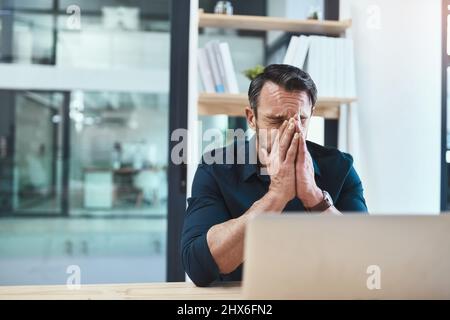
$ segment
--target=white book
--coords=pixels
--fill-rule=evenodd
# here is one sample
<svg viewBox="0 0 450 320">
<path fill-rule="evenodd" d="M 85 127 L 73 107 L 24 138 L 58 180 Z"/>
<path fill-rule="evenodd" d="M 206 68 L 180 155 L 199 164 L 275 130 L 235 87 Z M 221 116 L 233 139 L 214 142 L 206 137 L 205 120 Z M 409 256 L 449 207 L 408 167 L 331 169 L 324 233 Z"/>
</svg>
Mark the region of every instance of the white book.
<svg viewBox="0 0 450 320">
<path fill-rule="evenodd" d="M 334 97 L 338 96 L 337 95 L 337 59 L 336 61 L 337 53 L 337 42 L 338 38 L 329 38 L 330 46 L 330 56 L 331 54 L 330 61 L 330 94 Z"/>
<path fill-rule="evenodd" d="M 328 86 L 327 95 L 334 98 L 337 94 L 337 76 L 336 49 L 336 45 L 338 38 L 328 37 L 326 39 L 326 52 L 327 56 L 326 58 L 327 62 L 326 66 L 327 74 L 327 82 Z"/>
<path fill-rule="evenodd" d="M 228 92 L 237 94 L 239 91 L 236 75 L 236 74 L 232 60 L 230 51 L 228 43 L 224 42 L 219 45 L 221 56 L 222 61 L 224 66 L 226 88 L 228 88 Z"/>
<path fill-rule="evenodd" d="M 340 38 L 336 38 L 336 62 L 337 66 L 336 71 L 336 96 L 340 97 L 344 97 L 345 95 L 345 88 L 344 84 L 345 78 L 345 64 L 344 57 L 345 59 L 344 50 L 344 43 L 345 39 Z"/>
<path fill-rule="evenodd" d="M 223 93 L 225 90 L 220 76 L 219 67 L 216 54 L 212 42 L 207 42 L 205 46 L 206 51 L 209 65 L 210 65 L 214 82 L 215 90 L 218 93 Z"/>
<path fill-rule="evenodd" d="M 348 71 L 349 73 L 349 69 L 348 60 L 349 62 L 348 55 L 348 50 L 347 39 L 342 39 L 343 41 L 343 70 L 344 68 L 343 75 L 343 95 L 344 97 L 348 97 L 349 89 L 349 76 Z"/>
<path fill-rule="evenodd" d="M 322 96 L 328 97 L 330 96 L 329 83 L 329 67 L 328 44 L 329 42 L 327 37 L 325 37 L 321 36 L 320 38 L 319 36 L 319 75 L 322 87 Z"/>
<path fill-rule="evenodd" d="M 301 35 L 298 40 L 297 43 L 298 43 L 296 51 L 293 60 L 292 65 L 293 65 L 301 69 L 304 69 L 304 67 L 309 48 L 310 44 L 310 38 L 307 36 Z"/>
<path fill-rule="evenodd" d="M 295 55 L 299 41 L 299 37 L 295 36 L 292 36 L 289 43 L 284 59 L 283 64 L 286 64 L 293 65 Z"/>
<path fill-rule="evenodd" d="M 316 85 L 317 87 L 317 83 L 315 78 L 314 77 L 313 68 L 313 64 L 314 46 L 313 42 L 314 40 L 312 35 L 310 38 L 310 45 L 306 59 L 304 66 L 304 71 L 305 71 L 309 74 Z"/>
<path fill-rule="evenodd" d="M 337 97 L 341 96 L 339 87 L 340 77 L 340 73 L 339 75 L 340 69 L 339 64 L 339 45 L 342 39 L 338 38 L 334 38 L 333 44 L 333 48 L 334 56 L 333 54 L 334 60 L 334 89 L 333 87 L 334 96 L 338 96 Z"/>
<path fill-rule="evenodd" d="M 223 85 L 224 88 L 224 92 L 229 92 L 229 88 L 227 86 L 226 76 L 225 71 L 224 64 L 222 58 L 220 47 L 220 42 L 217 40 L 213 40 L 212 43 L 218 66 L 220 81 Z"/>
<path fill-rule="evenodd" d="M 316 42 L 316 72 L 319 84 L 318 85 L 318 90 L 321 90 L 322 93 L 321 96 L 325 96 L 326 95 L 325 90 L 324 78 L 323 59 L 323 44 L 322 37 L 317 35 Z"/>
<path fill-rule="evenodd" d="M 353 53 L 353 47 L 351 39 L 345 38 L 343 42 L 344 59 L 343 57 L 344 64 L 344 86 L 343 95 L 346 97 L 355 97 L 355 86 Z"/>
<path fill-rule="evenodd" d="M 345 39 L 346 49 L 346 53 L 345 55 L 347 59 L 347 67 L 346 65 L 347 73 L 346 71 L 347 77 L 347 81 L 346 90 L 347 88 L 346 96 L 349 97 L 355 97 L 356 95 L 356 88 L 355 71 L 354 50 L 353 40 L 351 38 L 347 38 Z"/>
<path fill-rule="evenodd" d="M 316 85 L 318 91 L 321 96 L 322 94 L 322 85 L 320 75 L 319 65 L 320 53 L 320 46 L 319 42 L 320 40 L 318 36 L 310 36 L 310 43 L 307 60 L 306 70 L 309 74 L 313 80 Z"/>
<path fill-rule="evenodd" d="M 330 97 L 330 60 L 329 43 L 330 43 L 328 38 L 321 36 L 320 39 L 320 74 L 322 85 L 322 96 Z"/>
<path fill-rule="evenodd" d="M 202 48 L 199 48 L 198 53 L 198 65 L 200 76 L 205 92 L 210 93 L 214 93 L 215 91 L 213 76 L 212 75 L 207 56 L 206 49 Z"/>
</svg>

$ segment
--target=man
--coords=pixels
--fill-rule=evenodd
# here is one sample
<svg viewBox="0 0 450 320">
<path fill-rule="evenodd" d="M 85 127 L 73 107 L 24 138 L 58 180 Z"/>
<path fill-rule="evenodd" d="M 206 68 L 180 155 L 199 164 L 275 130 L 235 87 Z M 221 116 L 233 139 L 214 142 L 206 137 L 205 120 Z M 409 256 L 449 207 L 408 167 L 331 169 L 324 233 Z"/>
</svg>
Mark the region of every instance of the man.
<svg viewBox="0 0 450 320">
<path fill-rule="evenodd" d="M 309 124 L 317 98 L 317 90 L 313 81 L 307 73 L 295 67 L 287 65 L 270 65 L 251 82 L 248 93 L 250 107 L 246 107 L 246 115 L 249 126 L 256 131 L 255 137 L 244 143 L 246 153 L 256 152 L 258 161 L 254 163 L 212 164 L 201 163 L 196 171 L 192 188 L 192 197 L 188 199 L 188 204 L 182 236 L 182 259 L 185 271 L 197 286 L 206 286 L 215 281 L 240 281 L 242 276 L 243 250 L 245 226 L 252 217 L 268 213 L 279 213 L 291 211 L 303 211 L 325 214 L 339 215 L 343 212 L 367 212 L 362 184 L 352 165 L 353 161 L 352 157 L 333 148 L 324 147 L 305 140 Z M 213 152 L 216 156 L 236 149 L 235 144 Z"/>
</svg>

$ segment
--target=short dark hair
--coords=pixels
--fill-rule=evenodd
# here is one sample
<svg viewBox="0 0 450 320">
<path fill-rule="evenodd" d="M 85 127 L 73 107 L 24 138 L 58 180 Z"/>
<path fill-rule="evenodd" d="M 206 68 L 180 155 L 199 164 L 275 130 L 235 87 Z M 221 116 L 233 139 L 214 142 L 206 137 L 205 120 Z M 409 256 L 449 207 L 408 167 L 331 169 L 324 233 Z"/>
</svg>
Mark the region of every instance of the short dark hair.
<svg viewBox="0 0 450 320">
<path fill-rule="evenodd" d="M 263 72 L 258 75 L 251 81 L 248 92 L 248 97 L 250 105 L 256 116 L 259 97 L 263 86 L 268 81 L 272 82 L 280 86 L 287 91 L 302 91 L 307 93 L 310 99 L 313 108 L 317 100 L 317 89 L 314 82 L 308 73 L 296 67 L 285 64 L 272 64 L 265 67 Z"/>
</svg>

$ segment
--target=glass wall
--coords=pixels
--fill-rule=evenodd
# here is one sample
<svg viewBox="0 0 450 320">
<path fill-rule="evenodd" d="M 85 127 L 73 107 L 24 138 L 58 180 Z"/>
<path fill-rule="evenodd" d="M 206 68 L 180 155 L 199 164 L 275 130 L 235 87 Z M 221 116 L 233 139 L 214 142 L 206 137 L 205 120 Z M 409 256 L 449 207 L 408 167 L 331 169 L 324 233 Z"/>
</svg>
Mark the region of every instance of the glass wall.
<svg viewBox="0 0 450 320">
<path fill-rule="evenodd" d="M 128 0 L 76 1 L 58 1 L 0 0 L 0 67 L 11 66 L 2 77 L 14 76 L 16 70 L 30 70 L 26 84 L 0 89 L 0 285 L 43 284 L 66 284 L 70 265 L 81 269 L 81 283 L 110 283 L 166 281 L 167 200 L 169 189 L 167 176 L 169 131 L 169 73 L 170 41 L 169 0 L 141 1 Z M 146 84 L 137 91 L 126 85 L 130 80 L 143 78 Z M 54 72 L 55 78 L 40 75 L 40 68 L 45 72 Z M 99 72 L 108 83 L 99 83 Z"/>
<path fill-rule="evenodd" d="M 161 55 L 151 56 L 162 46 L 165 50 L 168 44 L 169 20 L 169 0 L 155 0 L 151 1 L 135 0 L 128 1 L 104 0 L 97 1 L 83 0 L 75 2 L 63 0 L 53 1 L 4 0 L 0 2 L 2 10 L 0 16 L 4 18 L 2 25 L 2 33 L 7 45 L 2 50 L 1 61 L 25 64 L 51 64 L 55 65 L 98 68 L 121 67 L 151 67 L 162 61 L 167 62 L 169 55 Z M 154 36 L 162 38 L 160 42 L 155 42 Z M 150 44 L 158 43 L 157 47 Z"/>
<path fill-rule="evenodd" d="M 72 214 L 115 215 L 135 216 L 139 215 L 165 218 L 166 214 L 167 199 L 168 111 L 168 96 L 163 94 L 149 94 L 77 91 L 72 93 L 70 105 L 70 146 L 71 150 L 70 181 L 70 201 Z"/>
<path fill-rule="evenodd" d="M 62 93 L 29 92 L 11 92 L 5 91 L 3 95 L 11 95 L 14 102 L 14 125 L 15 123 L 14 142 L 13 193 L 12 208 L 13 212 L 38 212 L 48 214 L 52 213 L 57 214 L 61 213 L 61 127 L 60 122 L 63 98 Z"/>
</svg>

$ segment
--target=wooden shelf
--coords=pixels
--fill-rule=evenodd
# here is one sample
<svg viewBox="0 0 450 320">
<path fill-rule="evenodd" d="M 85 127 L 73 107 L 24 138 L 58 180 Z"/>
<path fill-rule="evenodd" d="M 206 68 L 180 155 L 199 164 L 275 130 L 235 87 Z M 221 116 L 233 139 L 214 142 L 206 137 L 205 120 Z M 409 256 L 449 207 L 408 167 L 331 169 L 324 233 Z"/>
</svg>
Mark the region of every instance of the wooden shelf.
<svg viewBox="0 0 450 320">
<path fill-rule="evenodd" d="M 305 20 L 289 19 L 278 17 L 255 16 L 241 15 L 228 15 L 205 13 L 200 8 L 199 15 L 199 27 L 209 27 L 222 28 L 263 31 L 274 30 L 278 30 L 297 33 L 307 33 L 325 35 L 341 35 L 347 28 L 351 27 L 351 20 L 334 21 L 328 20 Z"/>
<path fill-rule="evenodd" d="M 245 116 L 245 107 L 248 106 L 248 98 L 246 94 L 228 94 L 224 93 L 222 94 L 212 93 L 200 93 L 198 101 L 198 115 L 217 115 L 240 116 Z M 356 98 L 346 98 L 324 97 L 318 99 L 314 113 L 315 116 L 323 117 L 327 119 L 339 119 L 339 106 L 342 104 L 348 104 L 356 101 Z"/>
</svg>

